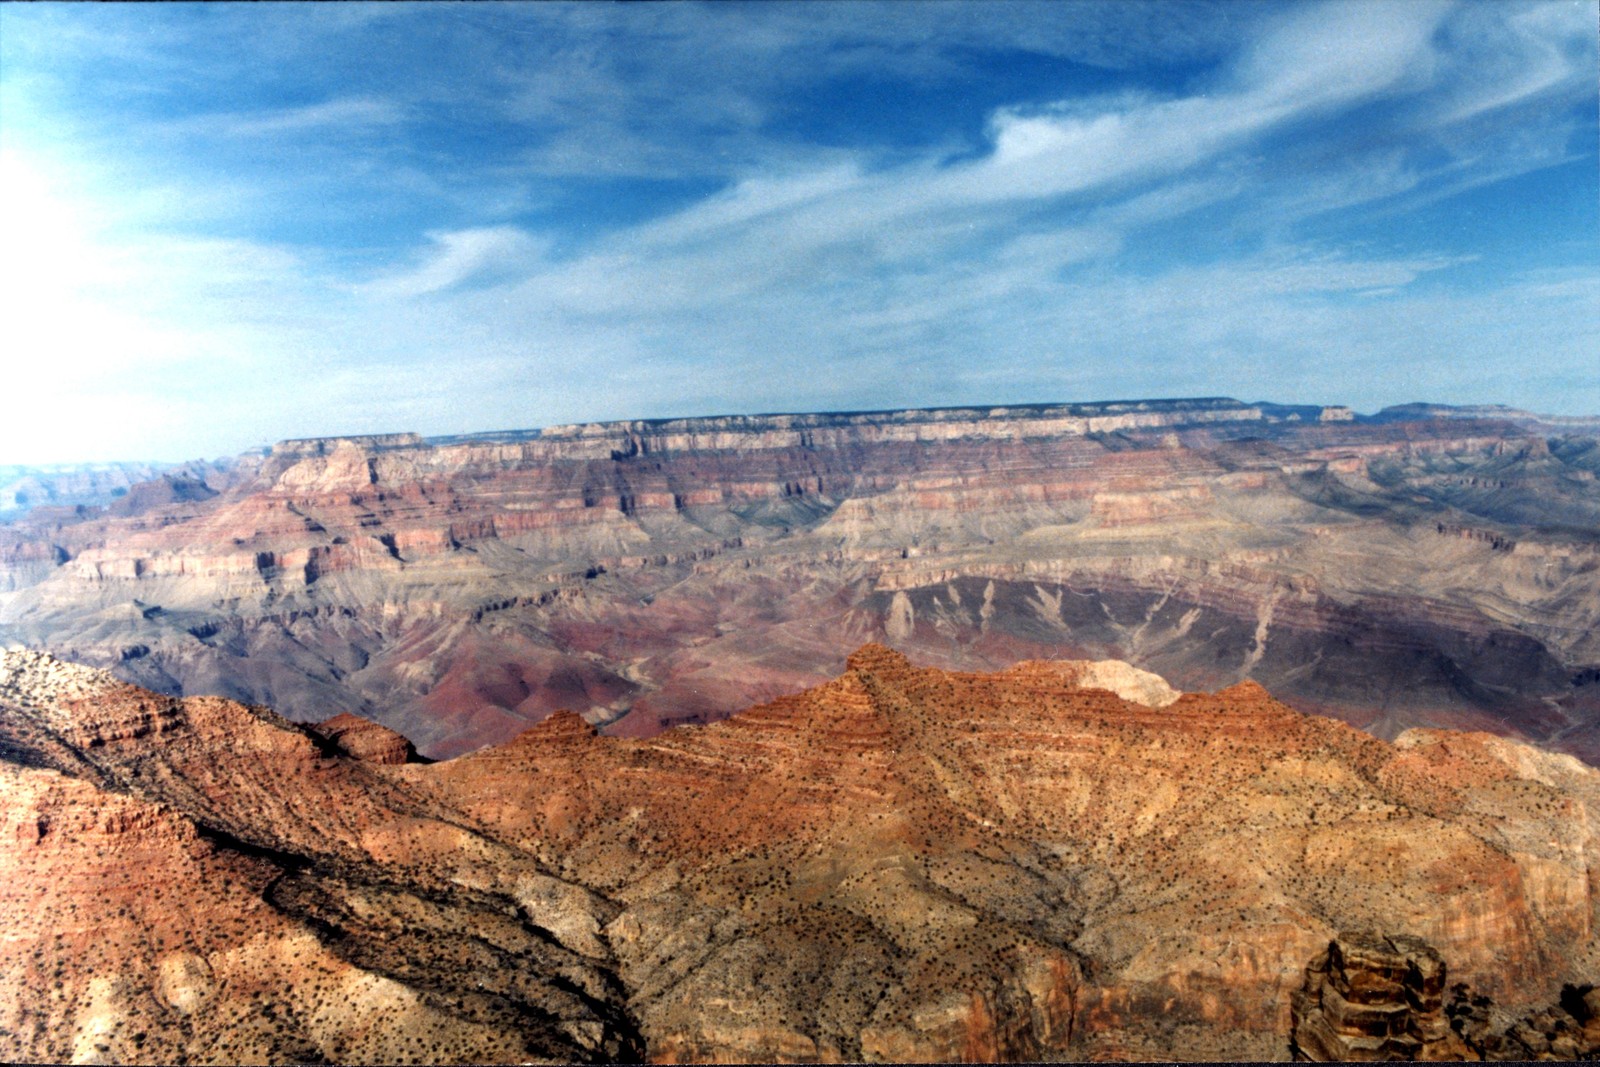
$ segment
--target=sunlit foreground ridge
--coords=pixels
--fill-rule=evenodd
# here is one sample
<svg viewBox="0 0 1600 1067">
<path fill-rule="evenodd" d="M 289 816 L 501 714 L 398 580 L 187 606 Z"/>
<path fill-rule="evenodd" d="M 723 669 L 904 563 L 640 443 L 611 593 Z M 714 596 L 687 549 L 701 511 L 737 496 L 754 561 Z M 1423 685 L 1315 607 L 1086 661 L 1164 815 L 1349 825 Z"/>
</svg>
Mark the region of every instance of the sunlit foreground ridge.
<svg viewBox="0 0 1600 1067">
<path fill-rule="evenodd" d="M 270 706 L 300 722 L 352 711 L 402 732 L 426 755 L 444 758 L 508 740 L 560 707 L 612 733 L 644 737 L 676 722 L 707 722 L 836 676 L 849 649 L 878 641 L 945 669 L 992 670 L 1029 658 L 1124 659 L 1194 691 L 1254 680 L 1302 710 L 1323 710 L 1390 739 L 1409 726 L 1484 729 L 1600 761 L 1600 420 L 1543 418 L 1505 409 L 1413 405 L 1359 417 L 1345 409 L 1203 399 L 837 414 L 743 416 L 597 424 L 427 440 L 408 434 L 292 441 L 221 464 L 193 464 L 127 490 L 108 507 L 36 507 L 0 527 L 0 642 L 47 650 L 167 694 L 218 694 Z"/>
<path fill-rule="evenodd" d="M 153 1062 L 739 1060 L 1256 1059 L 1304 1056 L 1573 1057 L 1598 1048 L 1600 772 L 1573 758 L 1481 733 L 1409 730 L 1392 742 L 1279 704 L 1254 682 L 1186 696 L 1124 663 L 1026 662 L 989 674 L 918 668 L 885 646 L 865 645 L 837 679 L 709 726 L 675 728 L 645 740 L 601 736 L 575 714 L 559 713 L 508 742 L 444 763 L 420 763 L 403 737 L 348 716 L 311 728 L 221 698 L 167 698 L 34 652 L 4 652 L 0 680 L 0 1058 Z"/>
</svg>

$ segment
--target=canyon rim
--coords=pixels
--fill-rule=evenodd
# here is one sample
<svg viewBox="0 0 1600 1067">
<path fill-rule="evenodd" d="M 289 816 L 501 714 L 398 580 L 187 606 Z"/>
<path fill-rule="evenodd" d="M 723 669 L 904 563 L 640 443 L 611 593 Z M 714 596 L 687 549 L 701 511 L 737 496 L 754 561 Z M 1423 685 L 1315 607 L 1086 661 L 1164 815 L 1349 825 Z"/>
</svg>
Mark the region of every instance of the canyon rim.
<svg viewBox="0 0 1600 1067">
<path fill-rule="evenodd" d="M 1600 1058 L 1600 550 L 1600 11 L 1595 0 L 858 0 L 638 3 L 0 4 L 0 1061 L 157 1063 L 1576 1060 Z"/>
</svg>

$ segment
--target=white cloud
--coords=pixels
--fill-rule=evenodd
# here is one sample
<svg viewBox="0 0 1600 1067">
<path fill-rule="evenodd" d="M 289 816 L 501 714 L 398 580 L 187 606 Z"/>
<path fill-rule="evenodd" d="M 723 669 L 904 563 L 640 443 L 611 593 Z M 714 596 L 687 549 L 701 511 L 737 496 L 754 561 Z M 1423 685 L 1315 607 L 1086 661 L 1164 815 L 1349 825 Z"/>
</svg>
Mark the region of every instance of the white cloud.
<svg viewBox="0 0 1600 1067">
<path fill-rule="evenodd" d="M 1237 70 L 1244 96 L 1260 109 L 1285 108 L 1300 112 L 1355 103 L 1381 93 L 1422 87 L 1431 78 L 1436 59 L 1431 41 L 1450 11 L 1449 0 L 1410 0 L 1404 3 L 1381 3 L 1358 0 L 1330 0 L 1326 3 L 1294 5 L 1255 44 Z"/>
<path fill-rule="evenodd" d="M 1592 91 L 1594 83 L 1595 12 L 1592 5 L 1569 3 L 1470 5 L 1453 28 L 1455 78 L 1429 117 L 1440 125 L 1466 122 L 1485 114 L 1566 93 Z"/>
<path fill-rule="evenodd" d="M 427 234 L 432 246 L 419 265 L 405 272 L 388 276 L 358 288 L 371 294 L 391 298 L 416 297 L 461 287 L 490 285 L 528 275 L 548 245 L 513 227 L 502 226 Z"/>
<path fill-rule="evenodd" d="M 411 428 L 432 432 L 656 414 L 1213 393 L 1376 406 L 1399 396 L 1600 410 L 1600 383 L 1567 377 L 1559 392 L 1518 394 L 1576 364 L 1598 321 L 1595 276 L 1460 282 L 1463 253 L 1381 240 L 1359 249 L 1307 236 L 1307 219 L 1447 195 L 1562 158 L 1569 118 L 1523 119 L 1492 137 L 1459 132 L 1571 90 L 1572 27 L 1543 8 L 1415 4 L 1381 8 L 1320 4 L 1291 7 L 1235 65 L 1179 92 L 1120 93 L 995 111 L 981 150 L 952 156 L 947 139 L 888 165 L 877 153 L 772 142 L 759 129 L 770 79 L 749 55 L 720 90 L 700 90 L 692 62 L 710 24 L 703 8 L 648 9 L 677 58 L 634 77 L 628 53 L 592 49 L 553 61 L 551 78 L 530 78 L 511 47 L 453 103 L 510 83 L 528 120 L 568 122 L 524 153 L 454 171 L 416 159 L 391 167 L 391 148 L 349 149 L 351 130 L 405 132 L 425 109 L 419 97 L 329 93 L 320 105 L 212 113 L 173 128 L 196 138 L 307 138 L 342 169 L 210 185 L 173 174 L 120 189 L 111 169 L 74 182 L 24 168 L 5 191 L 5 331 L 11 416 L 0 428 L 0 457 L 47 440 L 76 449 L 64 411 L 123 417 L 92 428 L 100 456 L 153 454 L 114 443 L 160 421 L 170 459 L 299 434 Z M 349 200 L 386 188 L 471 221 L 424 224 L 410 251 L 356 250 L 338 271 L 332 251 L 185 228 L 182 213 L 198 203 L 208 224 L 252 199 L 284 212 L 364 167 L 376 175 Z M 709 145 L 736 146 L 701 172 L 738 175 L 723 191 L 659 218 L 582 233 L 503 221 L 526 203 L 528 174 L 562 151 L 578 172 L 627 173 L 591 160 L 637 153 L 631 165 L 683 173 Z M 795 11 L 754 8 L 761 63 L 809 38 Z M 1214 248 L 1161 247 L 1164 229 L 1202 211 L 1221 232 Z M 604 12 L 473 11 L 464 20 L 606 19 Z M 885 51 L 899 29 L 862 28 L 867 52 Z M 1113 43 L 1097 29 L 1078 45 L 1109 57 Z M 924 20 L 968 19 L 976 8 L 940 8 Z M 1547 370 L 1512 376 L 1506 369 L 1525 357 Z M 1472 63 L 1492 59 L 1496 78 L 1473 76 Z M 932 51 L 906 64 L 932 71 Z"/>
<path fill-rule="evenodd" d="M 393 101 L 368 96 L 329 100 L 305 106 L 248 112 L 215 112 L 199 114 L 155 124 L 153 130 L 189 135 L 216 136 L 239 139 L 316 135 L 347 135 L 391 128 L 405 121 L 405 110 Z"/>
</svg>

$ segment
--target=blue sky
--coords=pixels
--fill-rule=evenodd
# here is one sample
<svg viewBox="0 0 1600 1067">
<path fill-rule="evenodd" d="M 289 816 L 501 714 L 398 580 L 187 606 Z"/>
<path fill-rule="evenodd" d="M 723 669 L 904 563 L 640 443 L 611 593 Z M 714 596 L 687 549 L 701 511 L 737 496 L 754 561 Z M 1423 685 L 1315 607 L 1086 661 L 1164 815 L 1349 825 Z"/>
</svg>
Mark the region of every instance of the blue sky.
<svg viewBox="0 0 1600 1067">
<path fill-rule="evenodd" d="M 1600 114 L 1596 2 L 1155 3 L 1109 2 L 641 4 L 0 4 L 0 464 L 218 456 L 290 436 L 399 430 L 445 433 L 626 417 L 1204 395 L 1377 407 L 1414 400 L 1506 403 L 1554 413 L 1600 413 Z"/>
</svg>

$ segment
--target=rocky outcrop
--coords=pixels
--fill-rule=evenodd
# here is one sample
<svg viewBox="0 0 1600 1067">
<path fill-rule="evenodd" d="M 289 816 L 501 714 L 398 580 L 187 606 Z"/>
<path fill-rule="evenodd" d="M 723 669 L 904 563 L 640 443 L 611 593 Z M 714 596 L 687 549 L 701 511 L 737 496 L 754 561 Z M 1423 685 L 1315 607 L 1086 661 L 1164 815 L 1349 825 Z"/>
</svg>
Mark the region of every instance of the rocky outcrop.
<svg viewBox="0 0 1600 1067">
<path fill-rule="evenodd" d="M 1304 987 L 1293 995 L 1291 1050 L 1295 1060 L 1319 1062 L 1434 1061 L 1451 1060 L 1532 1061 L 1591 1061 L 1600 1055 L 1600 993 L 1590 984 L 1564 984 L 1555 1003 L 1513 1021 L 1489 996 L 1474 994 L 1466 983 L 1455 983 L 1446 996 L 1446 963 L 1430 945 L 1414 937 L 1345 932 L 1306 967 Z"/>
<path fill-rule="evenodd" d="M 1054 676 L 1064 684 L 1083 689 L 1100 689 L 1110 692 L 1127 701 L 1153 708 L 1164 707 L 1176 701 L 1182 694 L 1173 688 L 1160 676 L 1116 660 L 1097 661 L 1032 661 L 1019 664 L 1006 673 L 1024 677 L 1035 675 Z"/>
<path fill-rule="evenodd" d="M 1467 1058 L 1467 1047 L 1449 1027 L 1444 1010 L 1446 964 L 1432 947 L 1416 938 L 1347 932 L 1331 942 L 1325 952 L 1307 966 L 1305 986 L 1294 994 L 1292 1049 L 1297 1060 L 1336 1061 L 1457 1060 Z"/>
<path fill-rule="evenodd" d="M 329 743 L 341 754 L 351 758 L 381 764 L 403 764 L 417 761 L 418 757 L 414 747 L 409 740 L 399 733 L 365 719 L 346 713 L 312 726 L 314 733 Z"/>
<path fill-rule="evenodd" d="M 1564 985 L 1555 1003 L 1526 1015 L 1507 1026 L 1496 1027 L 1495 1005 L 1490 998 L 1473 994 L 1464 984 L 1456 987 L 1446 1011 L 1452 1027 L 1478 1059 L 1489 1061 L 1592 1061 L 1600 1058 L 1600 991 L 1588 984 Z"/>
<path fill-rule="evenodd" d="M 1423 409 L 1374 422 L 1331 409 L 1208 400 L 635 421 L 428 441 L 406 434 L 298 440 L 220 470 L 186 470 L 130 492 L 109 511 L 39 511 L 0 527 L 0 641 L 57 651 L 168 695 L 205 692 L 268 705 L 307 723 L 341 710 L 383 723 L 437 758 L 508 740 L 553 711 L 569 706 L 608 732 L 642 737 L 673 723 L 708 722 L 836 675 L 850 647 L 878 640 L 950 669 L 993 669 L 1025 659 L 1123 660 L 1189 689 L 1216 689 L 1249 677 L 1302 707 L 1329 712 L 1390 739 L 1412 725 L 1495 730 L 1600 759 L 1600 501 L 1594 491 L 1600 446 L 1581 426 L 1536 425 L 1489 409 L 1465 419 Z"/>
</svg>

